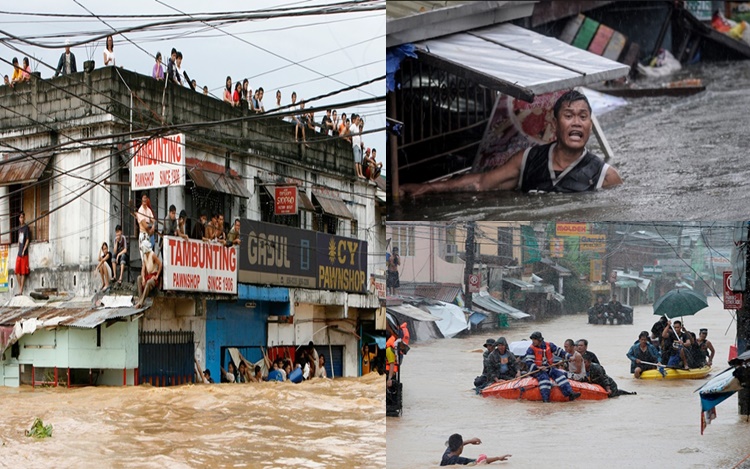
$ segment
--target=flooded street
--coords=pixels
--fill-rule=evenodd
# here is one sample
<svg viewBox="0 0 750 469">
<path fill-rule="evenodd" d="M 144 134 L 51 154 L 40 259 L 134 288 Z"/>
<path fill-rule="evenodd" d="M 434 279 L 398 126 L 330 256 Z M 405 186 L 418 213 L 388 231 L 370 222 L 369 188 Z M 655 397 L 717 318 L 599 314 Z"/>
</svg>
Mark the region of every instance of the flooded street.
<svg viewBox="0 0 750 469">
<path fill-rule="evenodd" d="M 738 219 L 746 216 L 745 202 L 750 186 L 750 163 L 747 158 L 747 144 L 750 133 L 750 93 L 750 61 L 723 63 L 708 63 L 688 66 L 671 77 L 652 83 L 656 86 L 663 82 L 689 78 L 701 78 L 707 90 L 689 97 L 630 98 L 628 105 L 601 116 L 600 121 L 615 156 L 610 162 L 617 168 L 624 180 L 624 184 L 614 189 L 585 194 L 560 194 L 530 195 L 513 192 L 495 192 L 479 194 L 442 194 L 420 197 L 416 204 L 408 199 L 400 210 L 393 210 L 388 214 L 392 220 L 540 220 L 558 218 L 597 220 L 632 219 L 673 220 Z M 601 155 L 593 135 L 589 141 L 589 149 Z M 639 80 L 638 85 L 646 87 L 649 82 Z"/>
<path fill-rule="evenodd" d="M 3 403 L 3 418 L 0 422 L 0 467 L 39 467 L 43 465 L 63 467 L 243 467 L 262 468 L 385 467 L 385 397 L 382 377 L 372 374 L 366 377 L 308 381 L 298 385 L 285 383 L 193 385 L 165 388 L 145 386 L 121 388 L 111 387 L 67 389 L 0 388 L 0 399 Z M 36 416 L 53 425 L 53 437 L 39 441 L 24 436 Z"/>
<path fill-rule="evenodd" d="M 479 437 L 484 444 L 464 448 L 464 457 L 513 455 L 509 462 L 492 464 L 499 467 L 633 467 L 732 468 L 750 453 L 750 423 L 738 415 L 736 394 L 717 407 L 718 418 L 700 435 L 700 403 L 698 395 L 692 392 L 707 380 L 646 381 L 633 379 L 629 372 L 629 361 L 625 355 L 641 330 L 650 330 L 656 319 L 651 305 L 635 307 L 634 325 L 589 325 L 585 314 L 560 317 L 545 323 L 516 323 L 508 329 L 478 334 L 465 339 L 445 339 L 415 344 L 405 359 L 403 375 L 404 405 L 402 418 L 388 417 L 387 464 L 389 468 L 438 467 L 448 436 L 458 432 L 465 438 Z M 590 351 L 594 352 L 620 388 L 638 394 L 600 401 L 582 401 L 546 404 L 538 402 L 485 398 L 475 395 L 472 386 L 473 378 L 482 372 L 481 347 L 486 338 L 505 336 L 509 342 L 527 339 L 533 330 L 540 330 L 546 339 L 561 346 L 566 339 L 588 338 Z M 725 369 L 729 346 L 733 342 L 736 326 L 718 298 L 709 298 L 709 308 L 685 319 L 687 328 L 694 331 L 706 327 L 716 351 L 712 376 Z M 750 467 L 749 460 L 738 467 Z"/>
</svg>

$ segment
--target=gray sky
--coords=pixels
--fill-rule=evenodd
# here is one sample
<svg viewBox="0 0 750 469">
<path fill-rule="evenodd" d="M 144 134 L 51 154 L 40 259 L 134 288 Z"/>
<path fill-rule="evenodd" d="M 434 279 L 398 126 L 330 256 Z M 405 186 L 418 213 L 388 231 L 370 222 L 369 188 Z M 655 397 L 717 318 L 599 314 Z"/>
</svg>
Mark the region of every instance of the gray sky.
<svg viewBox="0 0 750 469">
<path fill-rule="evenodd" d="M 220 97 L 227 74 L 236 82 L 248 77 L 253 90 L 261 86 L 265 89 L 264 103 L 267 109 L 275 103 L 275 91 L 281 89 L 283 104 L 289 104 L 291 92 L 296 91 L 299 101 L 385 75 L 385 9 L 377 11 L 259 20 L 218 27 L 223 31 L 236 35 L 245 42 L 200 23 L 179 26 L 175 29 L 128 33 L 126 37 L 150 53 L 151 57 L 121 36 L 114 36 L 117 65 L 150 76 L 154 62 L 153 56 L 159 50 L 165 58 L 173 47 L 183 53 L 183 68 L 200 86 L 207 85 L 211 93 Z M 34 59 L 56 66 L 66 37 L 72 42 L 83 41 L 111 29 L 98 19 L 33 17 L 2 13 L 0 17 L 0 30 L 47 44 L 60 44 L 60 51 L 15 43 L 22 53 L 0 44 L 0 53 L 4 59 L 30 57 L 32 69 L 41 72 L 44 79 L 55 73 Z M 165 4 L 187 13 L 228 12 L 274 8 L 303 7 L 336 3 L 320 1 L 230 1 L 164 0 Z M 175 10 L 155 0 L 134 0 L 111 2 L 77 0 L 80 4 L 99 15 L 177 14 Z M 89 14 L 73 0 L 43 0 L 16 3 L 4 2 L 0 9 L 10 12 Z M 310 104 L 319 110 L 336 103 L 385 95 L 385 81 L 381 81 Z M 365 130 L 385 127 L 385 101 L 352 108 L 337 108 L 339 114 L 357 112 L 365 117 Z M 80 70 L 83 61 L 93 57 L 98 68 L 103 65 L 104 40 L 88 45 L 73 48 Z M 379 161 L 385 166 L 385 131 L 363 136 L 366 146 L 380 149 Z M 158 20 L 105 19 L 115 30 Z M 12 74 L 11 66 L 3 63 L 5 74 Z M 316 122 L 324 115 L 316 111 Z"/>
</svg>

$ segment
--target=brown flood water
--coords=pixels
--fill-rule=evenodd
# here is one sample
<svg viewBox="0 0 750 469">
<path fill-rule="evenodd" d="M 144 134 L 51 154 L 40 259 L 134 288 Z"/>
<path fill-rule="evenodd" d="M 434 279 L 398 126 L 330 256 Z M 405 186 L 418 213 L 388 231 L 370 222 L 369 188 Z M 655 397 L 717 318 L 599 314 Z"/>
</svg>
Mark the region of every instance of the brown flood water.
<svg viewBox="0 0 750 469">
<path fill-rule="evenodd" d="M 633 325 L 589 325 L 584 314 L 560 317 L 545 323 L 518 323 L 503 331 L 486 332 L 463 339 L 446 339 L 414 344 L 406 357 L 402 374 L 404 409 L 401 418 L 387 417 L 387 467 L 396 468 L 437 467 L 450 434 L 459 432 L 464 438 L 479 437 L 483 444 L 466 446 L 463 456 L 473 458 L 483 453 L 489 456 L 513 455 L 508 462 L 495 463 L 490 467 L 620 468 L 625 467 L 674 468 L 732 468 L 750 454 L 750 423 L 737 414 L 737 394 L 717 407 L 718 418 L 700 435 L 700 400 L 695 390 L 707 380 L 646 381 L 633 379 L 629 372 L 629 361 L 625 355 L 641 330 L 649 331 L 657 318 L 650 306 L 636 306 Z M 544 403 L 479 397 L 471 390 L 474 377 L 482 373 L 482 355 L 471 350 L 480 349 L 486 338 L 505 336 L 509 342 L 527 339 L 533 330 L 540 330 L 546 339 L 562 347 L 565 339 L 589 339 L 589 350 L 596 353 L 609 375 L 614 378 L 620 388 L 638 394 L 601 401 L 577 401 L 570 403 Z M 736 326 L 718 298 L 709 298 L 709 308 L 684 319 L 688 329 L 694 331 L 706 326 L 716 351 L 712 376 L 725 369 L 729 346 L 734 342 Z M 749 459 L 738 467 L 750 468 Z"/>
<path fill-rule="evenodd" d="M 298 385 L 284 383 L 191 385 L 163 388 L 146 386 L 63 389 L 0 388 L 0 400 L 3 409 L 0 424 L 0 467 L 239 467 L 262 468 L 385 467 L 385 396 L 383 379 L 375 373 L 365 377 L 309 381 Z M 39 441 L 23 436 L 36 416 L 53 425 L 53 436 Z"/>
</svg>

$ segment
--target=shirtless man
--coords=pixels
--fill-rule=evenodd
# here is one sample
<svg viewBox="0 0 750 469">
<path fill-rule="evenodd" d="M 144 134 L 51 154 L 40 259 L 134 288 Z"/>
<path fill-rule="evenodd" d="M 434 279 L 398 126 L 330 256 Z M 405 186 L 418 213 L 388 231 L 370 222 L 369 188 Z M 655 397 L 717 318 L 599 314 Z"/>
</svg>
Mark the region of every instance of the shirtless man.
<svg viewBox="0 0 750 469">
<path fill-rule="evenodd" d="M 575 348 L 575 342 L 571 339 L 567 339 L 564 344 L 564 348 L 566 352 L 572 355 L 572 357 L 568 362 L 568 378 L 578 381 L 585 381 L 586 377 L 586 372 L 583 361 L 582 355 Z"/>
<path fill-rule="evenodd" d="M 154 253 L 148 240 L 145 240 L 140 243 L 140 249 L 143 260 L 141 274 L 137 280 L 139 295 L 139 299 L 134 308 L 141 308 L 150 292 L 157 288 L 160 275 L 162 271 L 162 263 Z"/>
<path fill-rule="evenodd" d="M 554 107 L 555 142 L 522 150 L 514 155 L 504 164 L 483 173 L 474 173 L 450 180 L 426 184 L 405 184 L 400 187 L 400 196 L 409 195 L 416 196 L 428 193 L 441 192 L 507 190 L 519 189 L 523 192 L 535 191 L 546 192 L 582 192 L 615 186 L 622 183 L 619 173 L 597 156 L 589 152 L 585 147 L 592 129 L 591 108 L 586 97 L 578 91 L 572 90 L 559 97 Z"/>
</svg>

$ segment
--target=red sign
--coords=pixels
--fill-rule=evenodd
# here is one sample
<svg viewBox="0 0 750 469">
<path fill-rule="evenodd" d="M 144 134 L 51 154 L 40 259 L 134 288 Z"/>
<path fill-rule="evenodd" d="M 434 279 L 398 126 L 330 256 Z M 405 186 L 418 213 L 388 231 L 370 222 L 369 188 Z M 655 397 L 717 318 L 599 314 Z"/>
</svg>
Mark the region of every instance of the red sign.
<svg viewBox="0 0 750 469">
<path fill-rule="evenodd" d="M 724 309 L 741 309 L 743 304 L 743 297 L 742 293 L 734 293 L 731 288 L 732 280 L 732 275 L 731 271 L 723 271 L 724 297 Z"/>
<path fill-rule="evenodd" d="M 298 207 L 297 186 L 276 186 L 274 194 L 275 208 L 275 215 L 296 215 L 298 211 Z"/>
<path fill-rule="evenodd" d="M 480 291 L 480 276 L 475 274 L 470 274 L 469 277 L 469 292 L 472 293 L 479 293 Z"/>
</svg>

